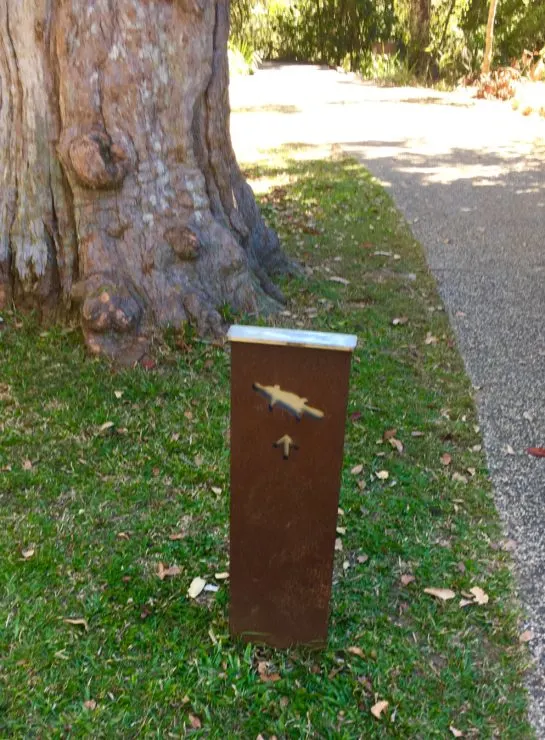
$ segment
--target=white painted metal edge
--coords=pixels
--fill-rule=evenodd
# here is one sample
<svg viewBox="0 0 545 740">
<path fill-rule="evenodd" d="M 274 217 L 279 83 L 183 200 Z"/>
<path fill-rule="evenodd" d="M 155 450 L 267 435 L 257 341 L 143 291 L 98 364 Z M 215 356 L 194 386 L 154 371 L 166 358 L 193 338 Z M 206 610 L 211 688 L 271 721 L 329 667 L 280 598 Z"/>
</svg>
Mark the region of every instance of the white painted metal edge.
<svg viewBox="0 0 545 740">
<path fill-rule="evenodd" d="M 353 351 L 357 344 L 357 336 L 353 335 L 278 328 L 232 325 L 229 330 L 228 335 L 229 341 L 234 342 L 259 343 L 264 344 L 290 346 L 299 346 L 311 348 L 347 351 Z"/>
</svg>

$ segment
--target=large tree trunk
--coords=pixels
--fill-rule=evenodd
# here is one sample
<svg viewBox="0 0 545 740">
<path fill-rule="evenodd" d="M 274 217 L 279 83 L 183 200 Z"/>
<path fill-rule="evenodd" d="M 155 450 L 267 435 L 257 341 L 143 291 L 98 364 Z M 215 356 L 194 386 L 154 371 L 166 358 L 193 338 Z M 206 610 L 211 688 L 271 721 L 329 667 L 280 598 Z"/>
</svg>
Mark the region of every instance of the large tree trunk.
<svg viewBox="0 0 545 740">
<path fill-rule="evenodd" d="M 227 45 L 230 0 L 0 0 L 0 308 L 12 305 L 35 309 L 45 318 L 64 318 L 79 304 L 84 337 L 90 350 L 133 362 L 143 354 L 155 328 L 194 322 L 201 333 L 221 331 L 220 306 L 251 312 L 281 297 L 270 276 L 290 267 L 273 232 L 263 223 L 253 196 L 236 163 L 229 136 Z"/>
</svg>

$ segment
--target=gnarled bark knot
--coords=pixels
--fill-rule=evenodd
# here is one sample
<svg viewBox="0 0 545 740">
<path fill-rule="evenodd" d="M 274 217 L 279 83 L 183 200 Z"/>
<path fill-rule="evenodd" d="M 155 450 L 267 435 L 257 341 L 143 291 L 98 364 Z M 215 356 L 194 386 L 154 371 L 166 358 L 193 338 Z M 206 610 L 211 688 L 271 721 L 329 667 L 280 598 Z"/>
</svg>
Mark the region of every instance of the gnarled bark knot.
<svg viewBox="0 0 545 740">
<path fill-rule="evenodd" d="M 105 132 L 96 131 L 78 137 L 70 144 L 69 151 L 70 162 L 81 184 L 92 189 L 107 189 L 120 187 L 131 166 L 130 157 L 120 142 L 114 142 Z"/>
</svg>

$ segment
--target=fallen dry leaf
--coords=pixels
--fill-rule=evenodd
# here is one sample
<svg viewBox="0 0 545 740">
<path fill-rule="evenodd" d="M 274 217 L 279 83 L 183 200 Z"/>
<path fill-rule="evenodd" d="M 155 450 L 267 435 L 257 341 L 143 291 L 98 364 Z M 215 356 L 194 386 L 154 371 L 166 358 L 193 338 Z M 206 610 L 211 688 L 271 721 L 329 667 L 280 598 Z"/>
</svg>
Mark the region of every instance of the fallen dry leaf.
<svg viewBox="0 0 545 740">
<path fill-rule="evenodd" d="M 149 357 L 145 356 L 145 357 L 141 359 L 139 364 L 144 370 L 149 371 L 155 369 L 157 364 L 154 360 Z"/>
<path fill-rule="evenodd" d="M 186 410 L 184 413 L 184 417 L 190 421 L 193 420 L 193 414 L 190 410 Z"/>
<path fill-rule="evenodd" d="M 398 317 L 393 319 L 392 321 L 392 325 L 397 326 L 402 325 L 406 325 L 410 319 L 406 316 L 401 316 L 403 317 Z"/>
<path fill-rule="evenodd" d="M 350 284 L 350 281 L 344 278 L 337 276 L 332 276 L 327 279 L 331 282 L 335 282 L 346 286 Z"/>
<path fill-rule="evenodd" d="M 387 441 L 395 437 L 397 433 L 397 429 L 387 429 L 383 434 L 383 441 Z"/>
<path fill-rule="evenodd" d="M 119 390 L 115 390 L 114 393 L 114 397 L 115 395 L 116 399 L 121 399 L 124 393 L 124 391 Z"/>
<path fill-rule="evenodd" d="M 22 466 L 24 470 L 31 470 L 33 467 L 33 465 L 31 461 L 27 459 L 26 461 L 25 459 L 22 465 Z"/>
<path fill-rule="evenodd" d="M 196 715 L 189 713 L 188 717 L 190 724 L 193 729 L 201 729 L 202 727 L 202 723 L 199 717 Z"/>
<path fill-rule="evenodd" d="M 367 485 L 365 481 L 361 480 L 358 480 L 357 483 L 358 487 L 361 491 L 365 490 Z"/>
<path fill-rule="evenodd" d="M 67 624 L 75 626 L 83 627 L 86 632 L 89 628 L 87 620 L 83 618 L 64 618 L 63 621 Z"/>
<path fill-rule="evenodd" d="M 401 582 L 403 586 L 407 586 L 411 583 L 415 581 L 415 577 L 413 575 L 409 574 L 403 574 L 400 579 Z"/>
<path fill-rule="evenodd" d="M 126 532 L 121 532 L 117 533 L 117 538 L 123 540 L 129 540 L 130 538 L 130 534 Z"/>
<path fill-rule="evenodd" d="M 388 479 L 389 477 L 389 472 L 385 470 L 381 470 L 383 471 L 378 471 L 376 474 L 377 479 L 384 481 Z"/>
<path fill-rule="evenodd" d="M 346 533 L 346 527 L 338 526 L 336 529 L 337 533 L 341 535 L 347 534 Z"/>
<path fill-rule="evenodd" d="M 22 552 L 22 557 L 26 560 L 27 560 L 33 557 L 35 553 L 35 549 L 31 548 L 30 549 L 24 550 Z"/>
<path fill-rule="evenodd" d="M 453 481 L 462 483 L 467 484 L 468 480 L 467 477 L 457 472 L 455 472 L 452 476 Z"/>
<path fill-rule="evenodd" d="M 336 538 L 335 543 L 335 548 L 334 546 L 335 551 L 341 551 L 343 550 L 343 546 L 342 539 L 340 538 Z"/>
<path fill-rule="evenodd" d="M 157 572 L 158 576 L 161 581 L 168 577 L 172 577 L 180 575 L 182 571 L 180 567 L 175 565 L 173 566 L 167 567 L 161 562 L 158 563 Z"/>
<path fill-rule="evenodd" d="M 222 489 L 221 487 L 213 486 L 212 485 L 211 490 L 214 494 L 219 495 L 222 493 Z"/>
<path fill-rule="evenodd" d="M 357 556 L 357 562 L 361 564 L 362 564 L 366 563 L 369 559 L 369 556 L 365 554 L 363 555 L 361 555 Z"/>
<path fill-rule="evenodd" d="M 257 667 L 259 676 L 262 682 L 275 682 L 281 680 L 281 676 L 277 673 L 268 673 L 268 665 L 266 661 L 259 661 Z"/>
<path fill-rule="evenodd" d="M 545 457 L 545 448 L 543 447 L 532 447 L 527 449 L 527 453 L 532 456 L 539 457 Z"/>
<path fill-rule="evenodd" d="M 88 700 L 83 703 L 84 708 L 89 710 L 91 711 L 95 710 L 97 706 L 97 702 L 94 700 Z"/>
<path fill-rule="evenodd" d="M 424 341 L 426 345 L 433 345 L 437 344 L 439 340 L 429 332 L 428 332 Z"/>
<path fill-rule="evenodd" d="M 365 658 L 363 650 L 359 647 L 356 646 L 352 647 L 348 647 L 347 652 L 353 655 L 363 658 Z"/>
<path fill-rule="evenodd" d="M 489 597 L 484 591 L 484 590 L 479 587 L 474 587 L 470 589 L 470 593 L 474 596 L 474 603 L 481 605 L 486 605 L 489 601 Z"/>
<path fill-rule="evenodd" d="M 449 453 L 445 453 L 440 457 L 441 462 L 444 466 L 448 466 L 452 462 L 452 458 L 450 454 Z"/>
<path fill-rule="evenodd" d="M 475 604 L 475 601 L 472 599 L 470 599 L 465 598 L 460 600 L 459 605 L 460 608 L 463 608 L 467 606 Z"/>
<path fill-rule="evenodd" d="M 198 597 L 201 593 L 206 585 L 206 581 L 199 577 L 195 577 L 192 581 L 190 585 L 187 593 L 188 593 L 189 598 L 194 599 Z"/>
<path fill-rule="evenodd" d="M 382 700 L 376 703 L 371 709 L 371 713 L 375 718 L 380 719 L 382 714 L 387 708 L 389 706 L 389 702 Z"/>
<path fill-rule="evenodd" d="M 463 732 L 459 730 L 455 727 L 451 725 L 449 728 L 450 731 L 454 737 L 458 738 L 463 737 Z"/>
<path fill-rule="evenodd" d="M 114 423 L 110 421 L 107 421 L 100 426 L 98 430 L 99 433 L 103 433 L 113 428 L 114 427 Z"/>
<path fill-rule="evenodd" d="M 519 638 L 519 642 L 522 643 L 527 643 L 534 639 L 535 635 L 533 631 L 531 630 L 527 630 L 520 634 Z"/>
<path fill-rule="evenodd" d="M 510 445 L 506 445 L 505 450 L 505 454 L 510 455 L 515 455 L 515 452 L 512 446 Z"/>
<path fill-rule="evenodd" d="M 177 541 L 182 540 L 186 537 L 186 533 L 174 533 L 170 535 L 169 536 L 169 540 L 173 541 Z"/>
<path fill-rule="evenodd" d="M 215 577 L 216 580 L 225 580 L 229 578 L 229 572 L 218 572 L 220 573 L 216 573 L 214 577 Z"/>
<path fill-rule="evenodd" d="M 401 441 L 394 437 L 393 437 L 388 440 L 391 446 L 396 449 L 400 454 L 403 453 L 404 449 L 403 443 Z"/>
<path fill-rule="evenodd" d="M 351 469 L 351 474 L 355 475 L 359 475 L 363 470 L 363 464 L 358 464 Z"/>
<path fill-rule="evenodd" d="M 438 588 L 425 588 L 424 593 L 428 594 L 437 598 L 443 601 L 446 601 L 455 598 L 456 594 L 452 590 L 448 589 Z"/>
</svg>

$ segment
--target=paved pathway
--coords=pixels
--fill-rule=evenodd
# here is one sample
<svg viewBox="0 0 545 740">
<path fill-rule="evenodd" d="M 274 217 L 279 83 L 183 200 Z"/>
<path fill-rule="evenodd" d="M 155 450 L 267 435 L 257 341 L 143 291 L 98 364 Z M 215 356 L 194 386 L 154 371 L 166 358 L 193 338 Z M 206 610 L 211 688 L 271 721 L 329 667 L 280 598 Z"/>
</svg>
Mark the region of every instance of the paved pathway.
<svg viewBox="0 0 545 740">
<path fill-rule="evenodd" d="M 444 94 L 416 88 L 379 88 L 327 69 L 304 66 L 272 66 L 251 77 L 235 79 L 231 89 L 233 139 L 240 161 L 257 156 L 259 148 L 266 149 L 289 142 L 315 145 L 338 144 L 358 158 L 387 186 L 424 246 L 457 335 L 471 380 L 478 389 L 479 413 L 498 506 L 508 535 L 519 543 L 515 553 L 521 595 L 527 614 L 527 625 L 537 634 L 531 645 L 538 667 L 528 681 L 532 696 L 531 716 L 540 738 L 545 738 L 545 461 L 528 457 L 526 447 L 545 445 L 545 119 L 533 116 L 525 118 L 502 102 L 473 101 L 467 92 Z M 516 454 L 506 454 L 509 445 Z"/>
</svg>

